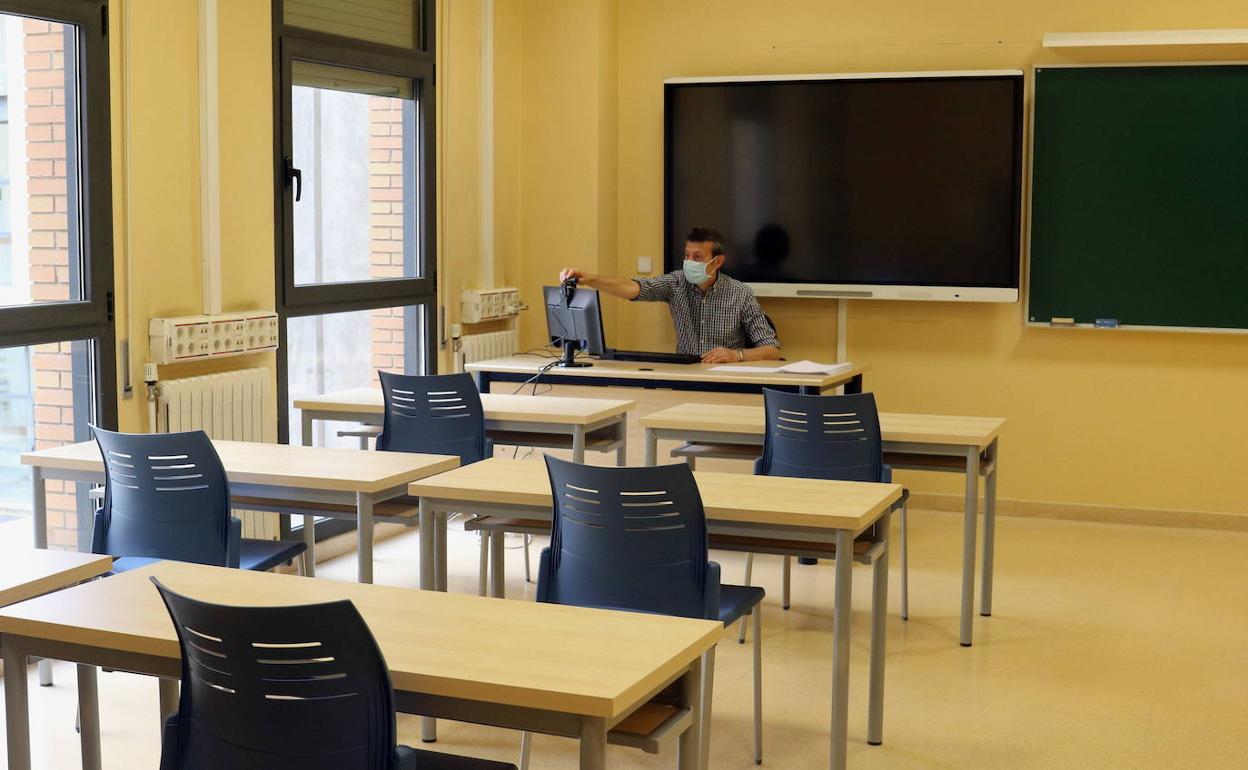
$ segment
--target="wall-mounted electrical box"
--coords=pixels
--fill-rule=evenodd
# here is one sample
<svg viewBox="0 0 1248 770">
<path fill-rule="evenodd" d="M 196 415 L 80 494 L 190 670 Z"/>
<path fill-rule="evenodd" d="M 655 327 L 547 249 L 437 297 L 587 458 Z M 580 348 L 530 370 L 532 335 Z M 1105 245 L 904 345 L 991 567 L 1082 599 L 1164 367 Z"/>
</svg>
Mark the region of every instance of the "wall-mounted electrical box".
<svg viewBox="0 0 1248 770">
<path fill-rule="evenodd" d="M 461 296 L 461 323 L 476 323 L 484 321 L 504 319 L 516 317 L 525 307 L 520 300 L 518 289 L 513 287 L 491 289 L 465 289 Z"/>
<path fill-rule="evenodd" d="M 274 311 L 258 310 L 236 313 L 151 319 L 149 324 L 150 362 L 161 364 L 231 356 L 275 350 L 278 346 L 278 316 Z"/>
</svg>

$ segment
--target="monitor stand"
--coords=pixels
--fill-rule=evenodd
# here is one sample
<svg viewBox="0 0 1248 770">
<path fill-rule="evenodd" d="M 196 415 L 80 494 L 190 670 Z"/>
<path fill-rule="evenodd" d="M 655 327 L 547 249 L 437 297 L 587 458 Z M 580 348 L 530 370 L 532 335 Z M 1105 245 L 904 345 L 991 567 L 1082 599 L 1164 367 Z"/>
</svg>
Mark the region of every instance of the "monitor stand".
<svg viewBox="0 0 1248 770">
<path fill-rule="evenodd" d="M 579 341 L 565 339 L 563 347 L 563 356 L 556 365 L 558 368 L 572 368 L 591 367 L 592 363 L 585 361 L 575 361 L 575 355 L 579 347 Z"/>
</svg>

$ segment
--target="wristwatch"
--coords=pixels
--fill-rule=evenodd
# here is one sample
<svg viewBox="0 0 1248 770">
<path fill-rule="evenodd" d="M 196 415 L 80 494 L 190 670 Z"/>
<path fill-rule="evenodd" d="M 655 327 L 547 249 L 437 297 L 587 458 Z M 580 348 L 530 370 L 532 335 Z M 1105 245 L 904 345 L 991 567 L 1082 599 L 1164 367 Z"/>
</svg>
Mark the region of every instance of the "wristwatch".
<svg viewBox="0 0 1248 770">
<path fill-rule="evenodd" d="M 744 354 L 744 350 L 743 349 L 739 349 L 737 350 L 739 358 L 739 361 L 744 361 L 745 359 Z"/>
</svg>

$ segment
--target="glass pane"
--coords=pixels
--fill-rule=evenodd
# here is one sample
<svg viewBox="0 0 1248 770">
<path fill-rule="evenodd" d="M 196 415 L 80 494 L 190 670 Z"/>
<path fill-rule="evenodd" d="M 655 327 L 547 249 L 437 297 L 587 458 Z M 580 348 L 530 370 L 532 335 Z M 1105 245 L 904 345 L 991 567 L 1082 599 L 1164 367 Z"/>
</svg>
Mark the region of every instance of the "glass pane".
<svg viewBox="0 0 1248 770">
<path fill-rule="evenodd" d="M 77 341 L 0 349 L 0 540 L 24 546 L 31 543 L 32 488 L 29 468 L 20 464 L 21 453 L 90 439 L 88 425 L 93 412 L 92 342 Z M 90 515 L 94 507 L 88 499 L 85 485 L 62 481 L 49 481 L 45 484 L 48 514 L 48 541 L 50 546 L 78 548 L 80 543 L 79 522 L 83 523 L 83 543 L 88 539 Z"/>
<path fill-rule="evenodd" d="M 284 0 L 284 21 L 286 25 L 323 32 L 350 38 L 410 49 L 415 46 L 416 12 L 419 7 L 419 0 Z"/>
<path fill-rule="evenodd" d="M 0 307 L 83 300 L 78 172 L 79 140 L 77 127 L 76 30 L 71 25 L 0 14 Z"/>
<path fill-rule="evenodd" d="M 295 61 L 292 66 L 292 121 L 294 164 L 302 173 L 302 196 L 293 203 L 294 283 L 304 285 L 420 277 L 418 260 L 415 107 L 412 80 Z"/>
<path fill-rule="evenodd" d="M 408 306 L 322 315 L 289 318 L 287 322 L 287 356 L 289 401 L 345 389 L 379 386 L 377 371 L 382 370 L 419 374 L 423 373 L 426 343 L 426 315 L 424 306 Z M 355 423 L 316 422 L 314 426 L 313 444 L 319 446 L 358 447 L 359 439 L 355 437 L 338 437 L 336 431 L 359 428 Z M 303 443 L 300 414 L 291 406 L 289 443 Z"/>
</svg>

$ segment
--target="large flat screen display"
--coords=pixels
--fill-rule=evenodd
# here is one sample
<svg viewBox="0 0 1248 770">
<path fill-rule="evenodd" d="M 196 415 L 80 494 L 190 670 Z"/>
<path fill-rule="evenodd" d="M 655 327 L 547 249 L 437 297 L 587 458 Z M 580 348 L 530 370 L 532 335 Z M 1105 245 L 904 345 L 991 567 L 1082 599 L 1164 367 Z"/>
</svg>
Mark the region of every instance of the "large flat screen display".
<svg viewBox="0 0 1248 770">
<path fill-rule="evenodd" d="M 665 261 L 668 270 L 680 268 L 685 233 L 693 226 L 714 227 L 726 235 L 727 272 L 766 296 L 832 296 L 951 300 L 1016 301 L 1019 287 L 1023 114 L 1023 74 L 1010 71 L 733 79 L 676 79 L 665 82 Z"/>
</svg>

